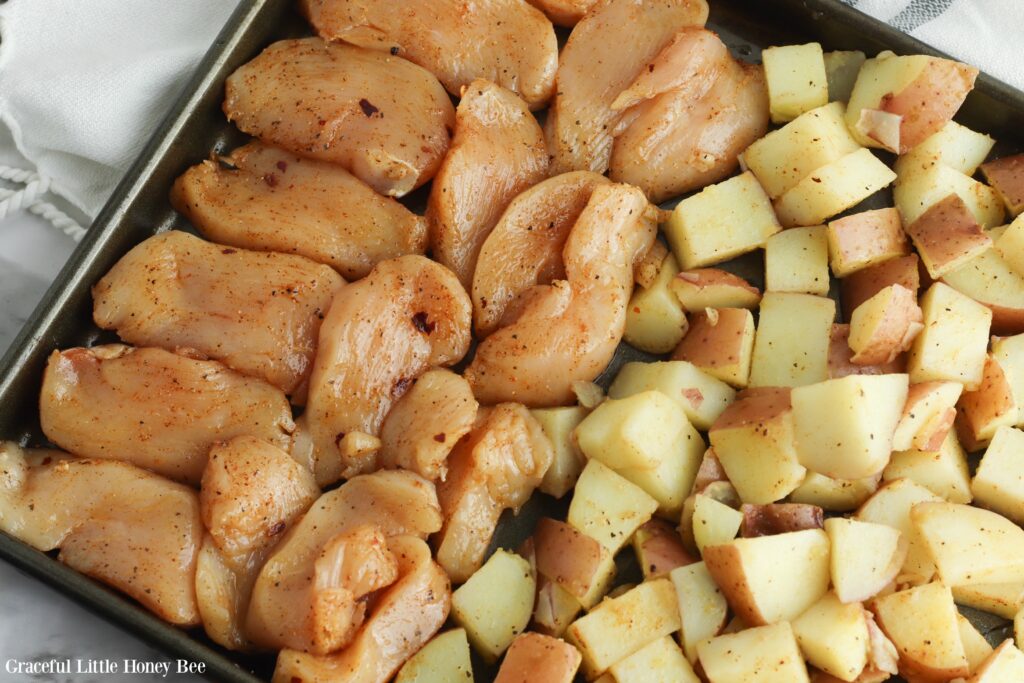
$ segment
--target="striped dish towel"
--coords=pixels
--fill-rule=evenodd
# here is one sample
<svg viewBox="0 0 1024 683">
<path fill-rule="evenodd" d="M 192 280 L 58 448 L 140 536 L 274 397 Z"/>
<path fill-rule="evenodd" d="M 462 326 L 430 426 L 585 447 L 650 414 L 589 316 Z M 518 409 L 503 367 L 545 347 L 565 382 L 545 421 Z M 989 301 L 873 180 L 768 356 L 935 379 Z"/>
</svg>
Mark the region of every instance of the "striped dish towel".
<svg viewBox="0 0 1024 683">
<path fill-rule="evenodd" d="M 1021 59 L 1024 55 L 1024 0 L 843 0 L 846 4 L 887 23 L 938 49 L 975 66 L 994 77 L 1024 91 L 1024 71 L 1021 67 Z"/>
</svg>

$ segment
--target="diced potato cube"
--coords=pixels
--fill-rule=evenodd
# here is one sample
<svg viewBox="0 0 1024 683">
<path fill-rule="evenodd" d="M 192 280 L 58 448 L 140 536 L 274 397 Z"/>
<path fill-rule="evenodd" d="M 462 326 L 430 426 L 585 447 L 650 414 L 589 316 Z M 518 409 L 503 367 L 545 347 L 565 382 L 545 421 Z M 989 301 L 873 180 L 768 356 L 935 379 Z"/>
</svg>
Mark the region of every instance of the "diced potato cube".
<svg viewBox="0 0 1024 683">
<path fill-rule="evenodd" d="M 942 580 L 948 587 L 976 583 L 1002 583 L 1024 581 L 1024 529 L 996 513 L 972 506 L 942 502 L 922 502 L 912 506 L 911 519 L 937 567 Z"/>
<path fill-rule="evenodd" d="M 822 48 L 818 42 L 801 45 L 790 45 L 763 49 L 762 57 L 767 83 L 771 118 L 774 123 L 784 123 L 792 120 L 801 114 L 826 104 L 829 98 L 827 78 Z"/>
<path fill-rule="evenodd" d="M 854 353 L 849 344 L 850 330 L 850 324 L 833 324 L 829 348 L 829 362 L 828 367 L 829 379 L 837 379 L 851 375 L 864 375 L 897 374 L 905 371 L 905 355 L 897 355 L 892 361 L 883 364 L 867 365 L 856 364 L 852 360 Z"/>
<path fill-rule="evenodd" d="M 969 503 L 972 497 L 967 459 L 954 431 L 948 431 L 938 451 L 909 450 L 897 451 L 892 454 L 889 464 L 883 472 L 883 480 L 888 481 L 904 478 L 912 481 L 950 502 L 959 503 Z"/>
<path fill-rule="evenodd" d="M 903 154 L 939 131 L 946 122 L 951 119 L 973 86 L 978 71 L 973 67 L 950 60 L 922 55 L 896 56 L 890 52 L 883 52 L 873 59 L 869 59 L 861 67 L 848 103 L 847 122 L 860 144 L 879 147 L 877 131 L 858 125 L 865 110 L 886 113 L 900 117 L 897 152 Z"/>
<path fill-rule="evenodd" d="M 685 422 L 685 416 L 679 403 L 658 391 L 644 391 L 619 399 L 607 400 L 595 408 L 575 429 L 575 439 L 582 453 L 589 459 L 596 459 L 613 469 L 633 468 L 650 469 L 657 467 L 675 442 Z"/>
<path fill-rule="evenodd" d="M 958 382 L 940 381 L 929 381 L 910 385 L 907 398 L 900 421 L 893 436 L 893 451 L 908 451 L 912 449 L 933 453 L 939 451 L 952 427 L 956 414 L 956 404 L 963 390 L 963 385 Z"/>
<path fill-rule="evenodd" d="M 681 429 L 673 442 L 655 467 L 651 469 L 632 467 L 620 469 L 618 473 L 650 494 L 658 503 L 658 514 L 671 519 L 678 519 L 684 501 L 692 487 L 706 446 L 699 433 L 684 416 L 680 415 L 677 419 Z"/>
<path fill-rule="evenodd" d="M 470 656 L 470 649 L 465 629 L 456 628 L 437 635 L 404 664 L 395 679 L 394 683 L 449 683 L 453 681 L 463 681 L 473 683 L 473 674 Z"/>
<path fill-rule="evenodd" d="M 832 51 L 824 53 L 824 60 L 830 101 L 839 101 L 844 102 L 848 101 L 856 80 L 858 72 L 866 59 L 866 55 L 860 51 Z"/>
<path fill-rule="evenodd" d="M 962 614 L 958 614 L 958 623 L 960 636 L 968 663 L 968 670 L 973 673 L 993 652 L 993 648 L 979 631 Z"/>
<path fill-rule="evenodd" d="M 574 428 L 587 416 L 588 410 L 580 406 L 531 409 L 533 416 L 541 426 L 545 434 L 551 442 L 554 450 L 554 457 L 551 465 L 546 472 L 539 488 L 543 492 L 560 499 L 574 486 L 585 463 L 585 459 L 572 436 Z"/>
<path fill-rule="evenodd" d="M 908 348 L 923 328 L 923 314 L 917 303 L 916 293 L 900 285 L 892 285 L 880 291 L 855 309 L 850 317 L 850 328 L 848 343 L 853 353 L 851 362 L 858 365 L 882 365 L 891 363 Z"/>
<path fill-rule="evenodd" d="M 677 345 L 687 330 L 687 320 L 679 300 L 670 287 L 679 271 L 673 254 L 667 254 L 653 283 L 647 288 L 637 286 L 630 300 L 627 310 L 624 340 L 636 348 L 652 353 L 667 353 Z"/>
<path fill-rule="evenodd" d="M 839 277 L 845 277 L 857 271 L 907 254 L 909 249 L 898 213 L 894 208 L 884 208 L 857 213 L 831 221 L 826 229 L 832 270 Z"/>
<path fill-rule="evenodd" d="M 829 288 L 828 241 L 825 226 L 792 228 L 776 234 L 769 238 L 765 246 L 765 277 L 767 290 L 778 292 L 794 292 L 821 295 L 827 295 Z"/>
<path fill-rule="evenodd" d="M 1021 407 L 1016 403 L 1010 380 L 999 363 L 990 354 L 985 361 L 981 384 L 977 389 L 966 392 L 961 396 L 958 406 L 959 410 L 957 430 L 964 442 L 971 451 L 978 450 L 988 444 L 997 430 L 1004 426 L 1014 426 L 1018 421 Z"/>
<path fill-rule="evenodd" d="M 928 160 L 909 159 L 897 163 L 896 168 L 898 177 L 893 189 L 893 199 L 905 225 L 910 225 L 932 206 L 952 194 L 958 195 L 964 202 L 978 223 L 985 228 L 1001 225 L 1005 215 L 1004 206 L 992 189 L 967 175 L 940 163 L 933 158 Z"/>
<path fill-rule="evenodd" d="M 960 267 L 992 246 L 992 240 L 980 227 L 968 207 L 958 195 L 952 193 L 930 207 L 905 228 L 912 240 L 930 276 L 934 279 L 940 278 L 947 273 Z"/>
<path fill-rule="evenodd" d="M 572 683 L 581 662 L 581 655 L 575 647 L 557 638 L 535 633 L 523 633 L 516 637 L 509 648 L 493 683 Z"/>
<path fill-rule="evenodd" d="M 580 602 L 565 590 L 549 579 L 543 576 L 538 576 L 538 589 L 533 618 L 533 628 L 542 633 L 560 638 L 568 626 L 576 617 L 582 608 Z"/>
<path fill-rule="evenodd" d="M 1004 371 L 1010 384 L 1014 397 L 1014 402 L 1024 407 L 1024 334 L 1007 337 L 993 337 L 991 347 L 992 357 L 997 360 Z M 1018 417 L 1018 425 L 1024 416 L 1024 408 L 1022 408 L 1022 415 Z"/>
<path fill-rule="evenodd" d="M 974 174 L 990 152 L 995 142 L 990 136 L 973 131 L 954 121 L 948 121 L 941 129 L 916 146 L 903 157 L 902 163 L 906 163 L 907 158 L 926 162 L 930 160 L 949 167 L 969 176 Z"/>
<path fill-rule="evenodd" d="M 795 619 L 825 594 L 830 582 L 829 557 L 829 539 L 822 529 L 808 529 L 774 535 L 736 539 L 728 543 L 704 548 L 704 561 L 708 570 L 720 587 L 734 611 L 749 624 L 760 625 Z"/>
<path fill-rule="evenodd" d="M 1000 683 L 1024 680 L 1024 654 L 1014 644 L 1013 640 L 1007 639 L 989 655 L 986 660 L 979 665 L 977 671 L 970 679 L 971 683 Z"/>
<path fill-rule="evenodd" d="M 674 569 L 692 564 L 696 561 L 684 547 L 681 536 L 673 523 L 656 518 L 647 522 L 633 534 L 632 545 L 645 580 L 665 577 Z"/>
<path fill-rule="evenodd" d="M 583 671 L 589 679 L 595 678 L 613 665 L 658 639 L 680 629 L 680 618 L 673 585 L 668 579 L 656 579 L 640 584 L 618 597 L 606 600 L 593 610 L 570 625 L 567 634 L 567 639 L 579 649 L 583 657 Z"/>
<path fill-rule="evenodd" d="M 803 482 L 789 496 L 790 502 L 815 505 L 828 511 L 843 512 L 854 510 L 866 501 L 878 488 L 878 477 L 873 476 L 855 480 L 834 479 L 814 472 L 808 472 Z"/>
<path fill-rule="evenodd" d="M 971 490 L 978 503 L 1005 516 L 1019 524 L 1024 524 L 1024 431 L 1005 426 L 998 429 L 987 448 L 971 484 Z"/>
<path fill-rule="evenodd" d="M 611 556 L 610 552 L 595 539 L 565 523 L 544 517 L 539 520 L 532 538 L 535 551 L 535 561 L 537 573 L 553 581 L 581 602 L 588 598 L 606 577 L 605 568 Z"/>
<path fill-rule="evenodd" d="M 742 154 L 743 163 L 755 175 L 767 194 L 773 199 L 781 195 L 816 170 L 860 148 L 859 144 L 853 139 L 844 121 L 845 107 L 838 101 L 804 113 L 780 129 L 773 131 L 751 144 Z"/>
<path fill-rule="evenodd" d="M 692 493 L 684 502 L 680 517 L 679 532 L 685 547 L 694 552 L 699 552 L 693 533 L 693 517 L 696 505 L 697 493 Z M 737 510 L 741 507 L 742 503 L 733 485 L 727 481 L 716 481 L 706 485 L 699 493 Z"/>
<path fill-rule="evenodd" d="M 981 165 L 981 170 L 987 181 L 993 188 L 1013 216 L 1017 216 L 1024 211 L 1024 155 L 1018 155 L 1002 158 Z"/>
<path fill-rule="evenodd" d="M 803 482 L 807 471 L 799 462 L 796 449 L 794 423 L 789 390 L 782 388 L 764 388 L 746 392 L 721 415 L 709 431 L 709 438 L 721 465 L 744 502 L 756 504 L 772 503 L 785 497 Z"/>
<path fill-rule="evenodd" d="M 721 308 L 693 314 L 690 329 L 672 354 L 672 359 L 690 362 L 704 372 L 737 388 L 745 387 L 748 382 L 755 335 L 755 327 L 752 312 L 743 308 Z"/>
<path fill-rule="evenodd" d="M 865 610 L 859 602 L 845 604 L 836 597 L 835 593 L 829 592 L 794 621 L 792 627 L 800 648 L 810 664 L 845 681 L 851 681 L 857 678 L 867 665 L 869 636 Z"/>
<path fill-rule="evenodd" d="M 674 586 L 681 615 L 681 638 L 687 659 L 693 664 L 697 661 L 697 644 L 717 635 L 725 624 L 728 611 L 728 603 L 703 562 L 700 562 L 673 570 L 670 575 Z"/>
<path fill-rule="evenodd" d="M 758 328 L 755 336 L 749 386 L 798 386 L 822 381 L 828 377 L 828 351 L 832 325 L 835 318 L 835 302 L 829 298 L 793 293 L 768 293 L 762 298 Z"/>
<path fill-rule="evenodd" d="M 791 394 L 797 453 L 800 463 L 812 471 L 842 479 L 858 479 L 881 472 L 888 462 L 891 450 L 892 437 L 906 399 L 908 388 L 907 374 L 876 375 L 855 375 L 795 388 Z"/>
<path fill-rule="evenodd" d="M 959 633 L 956 607 L 949 588 L 939 583 L 931 583 L 874 599 L 869 605 L 880 627 L 900 652 L 900 672 L 905 675 L 925 677 L 929 680 L 947 680 L 968 674 L 968 664 Z"/>
<path fill-rule="evenodd" d="M 670 636 L 663 636 L 610 667 L 610 671 L 613 675 L 616 683 L 659 683 L 665 681 L 671 681 L 681 683 L 701 683 L 680 648 Z"/>
<path fill-rule="evenodd" d="M 788 622 L 747 629 L 739 632 L 719 636 L 698 645 L 700 663 L 710 683 L 734 683 L 740 681 L 747 683 L 809 683 L 806 667 L 791 626 Z"/>
<path fill-rule="evenodd" d="M 516 554 L 499 549 L 461 586 L 452 593 L 452 617 L 457 624 L 465 629 L 470 642 L 486 661 L 494 662 L 503 654 L 517 635 L 526 629 L 533 609 L 536 586 L 536 579 L 528 561 Z M 502 586 L 501 591 L 495 591 L 494 586 Z"/>
<path fill-rule="evenodd" d="M 712 268 L 706 268 L 681 272 L 672 283 L 671 287 L 686 311 L 697 312 L 710 308 L 756 308 L 761 299 L 761 291 L 738 276 L 723 270 Z"/>
<path fill-rule="evenodd" d="M 919 260 L 915 253 L 905 256 L 893 258 L 855 272 L 843 278 L 841 282 L 842 306 L 847 316 L 866 300 L 889 285 L 898 284 L 917 294 L 920 285 Z"/>
<path fill-rule="evenodd" d="M 624 365 L 609 388 L 608 397 L 614 399 L 621 399 L 643 391 L 656 390 L 677 401 L 682 407 L 691 424 L 699 430 L 706 430 L 734 399 L 736 391 L 720 380 L 703 371 L 690 362 L 674 360 L 655 363 L 631 362 Z"/>
<path fill-rule="evenodd" d="M 830 539 L 830 567 L 834 592 L 843 603 L 858 603 L 872 598 L 884 589 L 895 579 L 905 562 L 910 542 L 895 528 L 885 525 L 837 517 L 825 519 L 824 528 Z"/>
<path fill-rule="evenodd" d="M 699 550 L 703 553 L 705 546 L 727 543 L 735 538 L 739 531 L 743 518 L 742 513 L 706 495 L 698 494 L 695 500 L 692 522 L 694 539 Z"/>
<path fill-rule="evenodd" d="M 627 542 L 635 530 L 652 517 L 658 506 L 658 502 L 643 490 L 598 461 L 592 459 L 586 466 L 578 481 L 568 512 L 567 521 L 571 526 L 596 539 L 613 555 Z"/>
<path fill-rule="evenodd" d="M 977 584 L 965 586 L 956 586 L 952 588 L 956 603 L 996 615 L 1006 619 L 1014 619 L 1024 606 L 1024 582 L 1011 582 L 995 584 Z"/>
<path fill-rule="evenodd" d="M 915 584 L 925 583 L 931 580 L 936 571 L 928 550 L 911 520 L 911 509 L 920 502 L 937 501 L 941 503 L 942 499 L 923 487 L 908 479 L 900 479 L 888 482 L 877 490 L 858 510 L 854 516 L 857 520 L 887 525 L 899 531 L 908 542 L 907 556 L 899 579 L 904 582 Z"/>
<path fill-rule="evenodd" d="M 994 245 L 996 250 L 1006 263 L 1019 275 L 1024 275 L 1024 218 L 1018 217 L 1000 234 Z"/>
<path fill-rule="evenodd" d="M 992 310 L 992 330 L 994 334 L 1012 335 L 1024 331 L 1024 276 L 1013 269 L 994 247 L 983 252 L 960 267 L 947 273 L 943 278 L 944 282 L 958 291 Z M 998 240 L 1005 232 L 1004 226 L 987 231 L 992 240 Z"/>
<path fill-rule="evenodd" d="M 687 270 L 721 262 L 763 246 L 767 238 L 781 229 L 768 197 L 752 173 L 747 172 L 707 187 L 699 193 L 683 200 L 675 207 L 665 228 L 667 239 L 681 267 Z"/>
<path fill-rule="evenodd" d="M 960 382 L 969 390 L 977 388 L 982 380 L 992 314 L 989 309 L 942 283 L 934 283 L 921 299 L 925 327 L 915 340 L 909 352 L 908 371 L 914 383 L 939 380 Z"/>
<path fill-rule="evenodd" d="M 775 200 L 774 205 L 780 224 L 785 227 L 821 225 L 830 218 L 852 207 L 896 180 L 896 174 L 868 150 L 862 148 L 816 170 Z"/>
</svg>

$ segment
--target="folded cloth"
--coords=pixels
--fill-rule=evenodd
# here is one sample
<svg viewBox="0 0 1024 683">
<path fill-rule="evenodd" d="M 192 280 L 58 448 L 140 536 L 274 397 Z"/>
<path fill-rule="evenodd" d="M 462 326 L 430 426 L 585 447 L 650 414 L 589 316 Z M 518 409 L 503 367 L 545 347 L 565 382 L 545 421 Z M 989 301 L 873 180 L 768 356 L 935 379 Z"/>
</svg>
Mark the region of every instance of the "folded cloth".
<svg viewBox="0 0 1024 683">
<path fill-rule="evenodd" d="M 842 0 L 847 4 L 889 24 L 906 33 L 1019 89 L 1024 90 L 1024 72 L 1019 67 L 1020 48 L 1017 42 L 1024 34 L 1024 4 L 1019 0 Z"/>
<path fill-rule="evenodd" d="M 9 127 L 16 146 L 49 190 L 62 196 L 93 218 L 99 211 L 237 4 L 237 0 L 175 0 L 171 2 L 125 2 L 121 0 L 12 0 L 0 6 L 0 120 Z"/>
</svg>

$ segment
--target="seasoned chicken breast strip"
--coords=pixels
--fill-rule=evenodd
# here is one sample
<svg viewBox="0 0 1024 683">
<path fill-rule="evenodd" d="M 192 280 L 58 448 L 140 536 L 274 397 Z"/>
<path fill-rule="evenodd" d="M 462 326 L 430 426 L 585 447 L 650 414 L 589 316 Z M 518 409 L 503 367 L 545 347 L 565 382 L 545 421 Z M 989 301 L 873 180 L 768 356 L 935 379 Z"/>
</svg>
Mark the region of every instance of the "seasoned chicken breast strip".
<svg viewBox="0 0 1024 683">
<path fill-rule="evenodd" d="M 505 313 L 524 292 L 538 284 L 548 284 L 564 277 L 562 251 L 569 233 L 596 187 L 611 182 L 605 177 L 586 170 L 557 175 L 535 185 L 519 195 L 511 202 L 481 248 L 472 285 L 475 332 L 483 338 L 498 327 Z"/>
<path fill-rule="evenodd" d="M 525 503 L 542 480 L 554 457 L 553 449 L 540 424 L 524 406 L 512 403 L 504 403 L 482 411 L 472 431 L 457 444 L 450 457 L 448 478 L 438 485 L 438 496 L 444 516 L 444 526 L 435 540 L 438 561 L 455 583 L 463 583 L 481 566 L 502 512 L 506 509 L 517 510 Z"/>
<path fill-rule="evenodd" d="M 523 0 L 407 0 L 397 3 L 386 0 L 301 0 L 300 6 L 320 36 L 328 40 L 338 40 L 404 57 L 432 72 L 452 95 L 461 96 L 463 88 L 475 79 L 485 79 L 517 93 L 534 110 L 541 108 L 551 96 L 558 57 L 557 41 L 552 24 L 542 13 Z"/>
<path fill-rule="evenodd" d="M 339 165 L 301 157 L 254 141 L 235 150 L 230 155 L 205 161 L 189 170 L 176 180 L 171 193 L 171 203 L 210 241 L 239 248 L 297 254 L 334 267 L 347 280 L 365 276 L 377 262 L 406 254 L 425 252 L 427 244 L 426 221 L 392 198 L 382 196 Z"/>
<path fill-rule="evenodd" d="M 447 458 L 452 449 L 461 438 L 471 430 L 476 418 L 478 404 L 467 381 L 462 376 L 445 369 L 435 369 L 426 372 L 416 379 L 411 389 L 395 403 L 382 424 L 380 462 L 382 467 L 407 469 L 430 480 L 445 479 L 447 471 Z"/>
<path fill-rule="evenodd" d="M 457 109 L 454 140 L 451 147 L 432 185 L 426 215 L 430 227 L 433 258 L 453 270 L 467 289 L 471 286 L 480 248 L 511 200 L 546 176 L 548 161 L 542 130 L 523 102 L 511 92 L 488 81 L 476 80 L 467 86 Z"/>
<path fill-rule="evenodd" d="M 215 442 L 251 434 L 287 450 L 294 425 L 288 400 L 280 390 L 258 379 L 243 376 L 214 361 L 196 359 L 155 348 L 135 348 L 115 344 L 89 348 L 73 348 L 51 354 L 44 374 L 40 402 L 40 423 L 49 441 L 81 457 L 123 460 L 181 482 L 198 485 L 207 461 L 209 449 Z"/>
<path fill-rule="evenodd" d="M 366 278 L 343 288 L 335 300 L 320 331 L 319 348 L 313 371 L 305 419 L 312 442 L 312 466 L 320 486 L 376 469 L 377 451 L 348 454 L 340 446 L 345 438 L 355 432 L 376 437 L 391 406 L 409 389 L 414 379 L 431 367 L 454 364 L 464 356 L 469 347 L 471 308 L 470 299 L 451 270 L 421 256 L 405 256 L 378 264 Z"/>
<path fill-rule="evenodd" d="M 637 84 L 623 95 L 624 102 L 638 100 L 626 114 L 628 126 L 615 138 L 610 165 L 612 180 L 633 184 L 643 189 L 651 201 L 659 202 L 722 180 L 732 174 L 738 166 L 738 155 L 767 131 L 769 120 L 767 87 L 761 65 L 743 65 L 733 60 L 717 36 L 703 29 L 684 29 L 670 47 L 652 63 L 647 75 L 666 74 L 691 74 L 674 88 L 672 82 Z M 659 93 L 658 86 L 667 88 Z"/>
<path fill-rule="evenodd" d="M 552 160 L 552 174 L 581 169 L 604 173 L 608 168 L 612 150 L 612 138 L 622 113 L 611 106 L 616 98 L 634 82 L 641 71 L 668 45 L 679 30 L 689 26 L 703 26 L 708 16 L 706 0 L 604 0 L 576 24 L 560 56 L 557 77 L 557 94 L 548 113 L 545 131 Z"/>
<path fill-rule="evenodd" d="M 93 288 L 95 322 L 100 328 L 116 330 L 122 339 L 135 345 L 193 349 L 236 370 L 269 382 L 302 403 L 311 369 L 321 322 L 344 281 L 333 269 L 298 256 L 224 248 L 183 232 L 171 231 L 151 237 L 131 250 Z"/>
<path fill-rule="evenodd" d="M 415 536 L 396 536 L 388 540 L 388 549 L 396 561 L 397 581 L 381 592 L 372 605 L 370 615 L 350 645 L 336 654 L 324 655 L 308 654 L 291 648 L 280 651 L 272 680 L 276 683 L 334 683 L 341 680 L 347 683 L 386 683 L 408 659 L 427 643 L 443 626 L 451 607 L 451 584 L 445 572 L 432 560 L 429 545 Z"/>
<path fill-rule="evenodd" d="M 401 471 L 381 471 L 353 478 L 339 488 L 322 495 L 276 547 L 260 571 L 253 590 L 247 618 L 247 634 L 259 645 L 272 648 L 285 647 L 322 654 L 333 652 L 351 641 L 367 613 L 365 594 L 389 584 L 399 575 L 393 571 L 396 558 L 390 549 L 390 538 L 409 535 L 422 539 L 441 528 L 441 513 L 433 484 L 412 473 Z M 351 571 L 363 566 L 363 573 Z"/>
<path fill-rule="evenodd" d="M 60 550 L 59 559 L 76 570 L 123 591 L 164 620 L 186 627 L 200 623 L 194 587 L 197 555 L 203 532 L 196 492 L 127 463 L 102 460 L 74 459 L 47 451 L 24 450 L 11 441 L 0 443 L 0 529 L 42 551 Z"/>
<path fill-rule="evenodd" d="M 532 407 L 568 404 L 575 399 L 571 386 L 576 380 L 592 381 L 607 367 L 624 332 L 626 309 L 633 285 L 634 264 L 647 253 L 655 239 L 657 211 L 638 188 L 614 184 L 597 186 L 570 233 L 563 252 L 566 279 L 535 286 L 520 296 L 512 319 L 481 342 L 464 374 L 482 404 L 516 401 Z"/>
<path fill-rule="evenodd" d="M 265 142 L 303 156 L 338 163 L 383 195 L 402 196 L 433 177 L 448 147 L 450 131 L 454 123 L 454 110 L 446 91 L 430 72 L 404 59 L 383 52 L 342 44 L 328 44 L 317 37 L 276 42 L 227 78 L 224 112 L 241 130 Z"/>
<path fill-rule="evenodd" d="M 213 446 L 201 481 L 200 506 L 203 522 L 207 530 L 197 562 L 196 589 L 199 610 L 205 630 L 214 641 L 230 649 L 247 649 L 250 645 L 243 631 L 245 615 L 253 585 L 267 555 L 291 526 L 321 494 L 312 474 L 282 450 L 266 441 L 250 436 L 240 436 Z"/>
</svg>

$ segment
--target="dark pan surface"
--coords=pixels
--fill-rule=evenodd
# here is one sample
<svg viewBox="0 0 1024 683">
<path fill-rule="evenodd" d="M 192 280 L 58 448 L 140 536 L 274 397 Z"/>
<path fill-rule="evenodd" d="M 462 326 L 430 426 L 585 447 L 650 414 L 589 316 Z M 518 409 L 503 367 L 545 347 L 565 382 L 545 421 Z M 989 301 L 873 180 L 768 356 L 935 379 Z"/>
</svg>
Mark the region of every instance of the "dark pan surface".
<svg viewBox="0 0 1024 683">
<path fill-rule="evenodd" d="M 191 229 L 171 208 L 166 196 L 173 181 L 185 169 L 217 151 L 227 151 L 245 139 L 227 123 L 220 109 L 224 78 L 274 40 L 309 33 L 309 29 L 294 10 L 292 0 L 243 0 L 131 170 L 125 177 L 14 343 L 0 362 L 0 437 L 31 445 L 46 444 L 38 425 L 37 398 L 46 357 L 56 349 L 114 340 L 110 333 L 101 332 L 92 324 L 90 287 L 130 248 L 156 232 L 172 228 Z M 758 61 L 761 46 L 820 41 L 826 49 L 860 49 L 871 55 L 888 48 L 900 54 L 921 53 L 941 55 L 936 50 L 834 0 L 710 0 L 712 9 L 709 27 L 716 30 L 740 59 Z M 64 566 L 54 559 L 0 532 L 0 556 L 165 651 L 170 656 L 205 662 L 210 680 L 250 683 L 270 679 L 274 656 L 230 653 L 209 641 L 200 629 L 184 631 L 166 624 L 129 599 Z M 969 127 L 992 134 L 1000 141 L 996 150 L 1019 151 L 1024 149 L 1024 134 L 1018 124 L 1024 117 L 1024 94 L 983 74 L 957 119 Z M 517 517 L 505 516 L 494 544 L 513 548 L 529 534 L 538 516 L 564 514 L 565 504 L 538 493 Z M 1006 637 L 1006 623 L 989 615 L 971 613 L 972 620 L 994 641 Z M 611 377 L 622 362 L 645 356 L 623 345 L 605 376 Z M 636 570 L 628 564 L 632 553 L 622 553 L 624 578 Z M 480 666 L 477 681 L 489 680 L 493 674 Z M 422 205 L 422 191 L 410 198 L 411 205 Z M 740 261 L 736 266 L 745 271 L 756 263 Z"/>
</svg>

